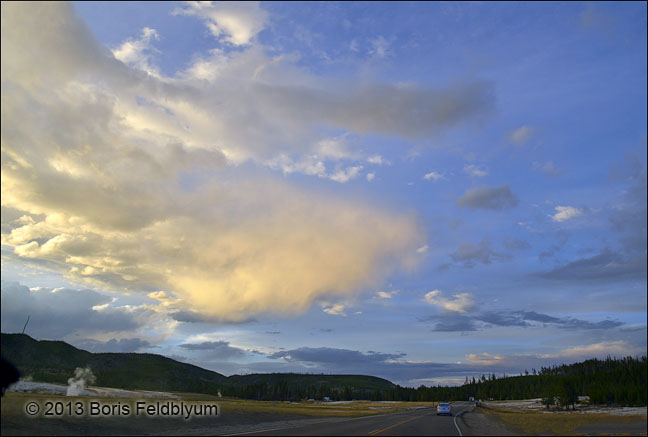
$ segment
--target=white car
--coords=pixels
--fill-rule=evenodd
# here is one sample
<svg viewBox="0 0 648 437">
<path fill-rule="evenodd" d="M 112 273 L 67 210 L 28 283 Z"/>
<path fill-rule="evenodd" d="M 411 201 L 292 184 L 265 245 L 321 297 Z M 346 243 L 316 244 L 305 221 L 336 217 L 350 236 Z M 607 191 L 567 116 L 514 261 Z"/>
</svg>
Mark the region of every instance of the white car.
<svg viewBox="0 0 648 437">
<path fill-rule="evenodd" d="M 439 403 L 437 407 L 437 415 L 447 414 L 451 416 L 452 416 L 451 408 L 451 404 L 447 403 Z"/>
</svg>

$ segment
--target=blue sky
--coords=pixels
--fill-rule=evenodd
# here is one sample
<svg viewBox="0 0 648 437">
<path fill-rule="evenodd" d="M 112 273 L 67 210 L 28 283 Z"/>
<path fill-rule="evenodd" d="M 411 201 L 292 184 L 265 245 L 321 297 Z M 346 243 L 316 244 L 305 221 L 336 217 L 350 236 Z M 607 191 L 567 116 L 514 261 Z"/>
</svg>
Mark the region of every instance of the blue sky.
<svg viewBox="0 0 648 437">
<path fill-rule="evenodd" d="M 134 351 L 160 353 L 227 374 L 276 371 L 374 374 L 405 385 L 461 383 L 466 375 L 515 373 L 531 368 L 601 356 L 646 354 L 646 4 L 637 3 L 226 3 L 82 2 L 2 5 L 2 332 L 19 332 L 30 313 L 29 334 L 40 339 L 61 339 L 91 351 Z"/>
</svg>

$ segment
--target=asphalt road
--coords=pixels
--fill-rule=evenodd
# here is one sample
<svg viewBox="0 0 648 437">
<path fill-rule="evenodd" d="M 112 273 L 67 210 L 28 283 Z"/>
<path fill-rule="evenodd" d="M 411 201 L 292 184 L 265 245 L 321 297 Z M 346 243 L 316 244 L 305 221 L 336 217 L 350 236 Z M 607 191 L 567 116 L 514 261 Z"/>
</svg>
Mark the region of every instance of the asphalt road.
<svg viewBox="0 0 648 437">
<path fill-rule="evenodd" d="M 420 409 L 408 412 L 339 420 L 288 428 L 277 428 L 260 431 L 231 435 L 286 436 L 319 436 L 336 435 L 391 436 L 456 436 L 460 435 L 455 422 L 461 427 L 460 420 L 455 421 L 456 415 L 470 408 L 472 404 L 467 402 L 452 403 L 453 416 L 436 416 L 436 408 Z"/>
</svg>

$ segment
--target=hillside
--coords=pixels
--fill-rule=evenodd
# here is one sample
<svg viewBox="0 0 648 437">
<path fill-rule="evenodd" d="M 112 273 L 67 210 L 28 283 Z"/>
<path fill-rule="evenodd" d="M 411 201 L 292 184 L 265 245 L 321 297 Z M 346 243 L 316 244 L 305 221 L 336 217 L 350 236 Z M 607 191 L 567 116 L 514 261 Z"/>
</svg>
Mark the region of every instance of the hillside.
<svg viewBox="0 0 648 437">
<path fill-rule="evenodd" d="M 286 373 L 235 375 L 228 377 L 218 373 L 155 354 L 125 353 L 92 353 L 78 349 L 62 341 L 38 341 L 24 334 L 1 334 L 1 354 L 16 365 L 24 376 L 30 376 L 35 380 L 45 382 L 67 383 L 77 367 L 90 367 L 96 378 L 95 385 L 115 388 L 166 391 L 175 391 L 216 394 L 219 390 L 226 395 L 262 399 L 295 399 L 330 396 L 337 397 L 368 398 L 375 392 L 393 389 L 394 384 L 384 379 L 365 375 L 321 375 Z"/>
<path fill-rule="evenodd" d="M 293 383 L 300 386 L 320 385 L 327 384 L 331 386 L 340 387 L 350 386 L 356 389 L 373 390 L 393 389 L 394 385 L 389 381 L 378 377 L 362 375 L 330 375 L 308 374 L 286 373 L 273 373 L 271 374 L 261 374 L 233 375 L 228 378 L 228 382 L 233 386 L 243 387 L 247 385 L 263 383 L 272 384 L 278 383 L 283 380 L 289 380 Z"/>
<path fill-rule="evenodd" d="M 376 377 L 363 375 L 331 375 L 280 373 L 267 374 L 233 375 L 228 378 L 229 386 L 224 391 L 227 395 L 244 398 L 262 400 L 279 400 L 320 399 L 327 397 L 335 400 L 372 399 L 382 392 L 393 390 L 396 386 L 388 380 Z"/>
<path fill-rule="evenodd" d="M 36 381 L 66 383 L 77 367 L 90 367 L 96 378 L 96 385 L 116 388 L 167 391 L 181 391 L 207 393 L 217 393 L 220 387 L 226 384 L 227 379 L 224 375 L 192 365 L 179 362 L 163 356 L 154 354 L 122 353 L 92 353 L 78 349 L 62 341 L 38 341 L 24 334 L 1 334 L 1 347 L 2 355 L 16 365 L 24 376 L 30 376 Z"/>
</svg>

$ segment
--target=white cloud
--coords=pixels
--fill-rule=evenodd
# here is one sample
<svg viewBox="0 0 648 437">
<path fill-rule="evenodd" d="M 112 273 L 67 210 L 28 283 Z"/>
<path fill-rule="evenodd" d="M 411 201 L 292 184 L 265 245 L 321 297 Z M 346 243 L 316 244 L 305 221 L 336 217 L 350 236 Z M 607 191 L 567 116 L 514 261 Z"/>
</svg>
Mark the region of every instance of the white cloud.
<svg viewBox="0 0 648 437">
<path fill-rule="evenodd" d="M 367 158 L 366 161 L 369 163 L 377 165 L 388 165 L 390 161 L 385 160 L 381 155 L 375 155 Z"/>
<path fill-rule="evenodd" d="M 422 246 L 418 248 L 417 248 L 416 252 L 420 254 L 426 253 L 429 249 L 429 247 L 426 243 L 426 245 Z"/>
<path fill-rule="evenodd" d="M 442 292 L 440 290 L 436 289 L 425 294 L 424 299 L 429 304 L 441 307 L 445 310 L 450 311 L 464 313 L 475 305 L 475 304 L 470 293 L 462 293 L 454 294 L 452 299 L 441 297 Z"/>
<path fill-rule="evenodd" d="M 378 298 L 383 299 L 391 299 L 392 297 L 400 292 L 399 290 L 395 290 L 393 291 L 388 292 L 386 291 L 378 291 L 376 294 Z"/>
<path fill-rule="evenodd" d="M 557 213 L 551 216 L 553 221 L 562 222 L 579 216 L 583 214 L 582 210 L 574 207 L 568 206 L 556 206 L 555 209 Z"/>
<path fill-rule="evenodd" d="M 341 304 L 333 304 L 335 305 L 324 307 L 323 310 L 324 312 L 330 315 L 336 315 L 344 317 L 347 317 L 347 314 L 345 312 L 345 305 Z"/>
<path fill-rule="evenodd" d="M 622 340 L 616 341 L 602 342 L 593 344 L 576 346 L 564 349 L 554 354 L 540 355 L 541 358 L 547 358 L 562 357 L 576 359 L 586 359 L 594 357 L 604 357 L 608 355 L 612 356 L 621 357 L 633 355 L 641 353 L 645 353 L 645 349 L 634 347 L 627 342 Z"/>
<path fill-rule="evenodd" d="M 342 183 L 345 183 L 352 179 L 356 178 L 363 167 L 361 166 L 350 166 L 345 169 L 339 169 L 334 173 L 328 176 L 331 180 Z"/>
<path fill-rule="evenodd" d="M 358 154 L 350 151 L 349 146 L 343 137 L 338 137 L 336 138 L 328 138 L 320 140 L 317 144 L 315 150 L 316 155 L 323 158 L 327 158 L 335 160 L 354 158 L 358 158 Z"/>
<path fill-rule="evenodd" d="M 276 169 L 281 169 L 284 175 L 295 173 L 299 173 L 307 175 L 314 175 L 323 178 L 327 178 L 328 176 L 324 162 L 316 156 L 307 156 L 297 161 L 285 154 L 282 154 L 277 157 L 264 163 L 271 168 Z"/>
<path fill-rule="evenodd" d="M 159 72 L 157 68 L 151 64 L 151 52 L 157 51 L 151 47 L 151 40 L 159 40 L 159 35 L 155 29 L 146 27 L 143 28 L 139 39 L 128 39 L 117 48 L 112 51 L 113 55 L 118 59 L 128 65 L 132 66 L 155 76 L 159 76 Z"/>
<path fill-rule="evenodd" d="M 488 175 L 488 171 L 485 170 L 475 165 L 471 164 L 469 165 L 465 165 L 463 169 L 463 171 L 473 177 L 483 177 Z"/>
<path fill-rule="evenodd" d="M 433 171 L 431 172 L 426 174 L 422 177 L 426 180 L 432 180 L 437 181 L 443 179 L 445 179 L 445 176 L 435 171 Z"/>
<path fill-rule="evenodd" d="M 389 86 L 371 85 L 348 95 L 344 89 L 322 95 L 328 81 L 303 72 L 288 59 L 271 58 L 255 45 L 227 54 L 212 53 L 219 68 L 208 80 L 180 75 L 174 78 L 148 76 L 114 58 L 108 49 L 99 45 L 67 3 L 2 3 L 2 142 L 2 243 L 13 263 L 38 263 L 75 281 L 111 291 L 143 294 L 164 290 L 169 300 L 159 293 L 150 297 L 163 303 L 158 308 L 181 310 L 224 321 L 244 320 L 260 313 L 304 313 L 322 295 L 352 297 L 368 287 L 375 287 L 395 269 L 412 267 L 416 262 L 415 251 L 426 239 L 415 218 L 359 202 L 291 186 L 288 181 L 234 165 L 249 159 L 261 164 L 285 154 L 300 171 L 345 181 L 360 175 L 360 166 L 342 166 L 330 175 L 321 160 L 301 160 L 321 138 L 315 126 L 353 125 L 366 132 L 368 115 L 386 99 L 430 108 L 427 98 Z M 440 91 L 442 104 L 427 115 L 443 111 L 448 98 L 468 103 L 473 96 Z M 3 214 L 6 207 L 27 218 L 18 223 Z M 408 117 L 403 115 L 405 133 Z"/>
<path fill-rule="evenodd" d="M 485 365 L 489 366 L 491 365 L 495 365 L 503 361 L 505 357 L 501 355 L 496 354 L 492 354 L 485 352 L 477 354 L 466 354 L 467 361 L 471 364 L 476 365 Z"/>
<path fill-rule="evenodd" d="M 369 183 L 370 182 L 375 179 L 375 173 L 369 173 L 366 175 L 366 179 Z"/>
<path fill-rule="evenodd" d="M 317 155 L 306 156 L 296 161 L 287 155 L 283 154 L 275 158 L 264 163 L 274 169 L 281 169 L 284 175 L 295 173 L 299 173 L 329 179 L 341 183 L 345 183 L 359 176 L 360 172 L 364 166 L 349 166 L 342 168 L 338 165 L 336 171 L 328 173 L 324 161 L 320 160 Z M 368 182 L 374 179 L 375 173 L 368 173 L 367 178 Z"/>
<path fill-rule="evenodd" d="M 524 125 L 517 129 L 509 132 L 508 136 L 510 141 L 516 145 L 522 145 L 532 138 L 534 134 L 534 128 L 530 126 Z"/>
<path fill-rule="evenodd" d="M 185 3 L 185 8 L 178 8 L 173 12 L 177 14 L 197 16 L 204 21 L 206 26 L 215 37 L 220 38 L 231 44 L 238 46 L 250 44 L 256 35 L 264 29 L 268 19 L 268 13 L 260 7 L 259 2 L 229 2 L 221 1 L 215 2 L 207 1 L 203 2 L 191 1 Z"/>
</svg>

